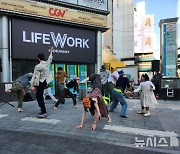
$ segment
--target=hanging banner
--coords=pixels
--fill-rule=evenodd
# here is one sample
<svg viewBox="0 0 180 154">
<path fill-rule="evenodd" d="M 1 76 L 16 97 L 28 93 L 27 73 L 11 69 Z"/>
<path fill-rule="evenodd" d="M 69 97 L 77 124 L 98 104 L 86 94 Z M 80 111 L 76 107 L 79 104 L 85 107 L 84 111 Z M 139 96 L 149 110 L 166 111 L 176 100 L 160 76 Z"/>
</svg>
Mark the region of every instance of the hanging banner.
<svg viewBox="0 0 180 154">
<path fill-rule="evenodd" d="M 51 91 L 54 96 L 55 94 L 55 68 L 54 64 L 51 64 L 50 67 L 50 72 L 53 78 L 54 79 L 50 82 L 49 86 L 51 87 Z"/>
<path fill-rule="evenodd" d="M 87 78 L 87 65 L 78 65 L 78 77 L 80 78 L 80 82 L 81 81 Z M 83 83 L 85 84 L 80 84 L 79 87 L 81 89 L 87 89 L 87 83 Z"/>
<path fill-rule="evenodd" d="M 67 65 L 68 81 L 69 81 L 75 78 L 76 76 L 77 78 L 77 69 L 76 65 Z"/>
</svg>

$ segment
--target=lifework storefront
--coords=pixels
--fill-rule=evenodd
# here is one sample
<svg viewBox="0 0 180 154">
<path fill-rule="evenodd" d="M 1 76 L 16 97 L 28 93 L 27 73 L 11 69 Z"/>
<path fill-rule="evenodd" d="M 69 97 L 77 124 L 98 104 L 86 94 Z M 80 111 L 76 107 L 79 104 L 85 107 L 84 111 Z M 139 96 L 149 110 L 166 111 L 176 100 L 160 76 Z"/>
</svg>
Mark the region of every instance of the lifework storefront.
<svg viewBox="0 0 180 154">
<path fill-rule="evenodd" d="M 69 75 L 69 79 L 79 76 L 83 80 L 87 75 L 87 68 L 93 70 L 89 73 L 95 72 L 94 71 L 96 60 L 96 32 L 91 30 L 84 29 L 77 27 L 71 27 L 60 25 L 53 25 L 51 24 L 27 20 L 17 19 L 12 18 L 12 52 L 13 62 L 12 60 L 13 68 L 13 77 L 15 78 L 19 76 L 23 71 L 27 72 L 32 72 L 36 61 L 34 61 L 36 58 L 38 53 L 44 53 L 46 58 L 48 58 L 50 46 L 54 46 L 53 55 L 53 62 L 51 66 L 51 72 L 53 76 L 57 72 L 57 68 L 61 66 L 66 73 L 67 71 Z M 53 88 L 55 85 L 53 82 Z"/>
<path fill-rule="evenodd" d="M 0 0 L 0 15 L 1 45 L 0 43 L 1 53 L 0 51 L 2 65 L 1 80 L 2 83 L 12 81 L 21 75 L 33 71 L 34 67 L 37 63 L 37 53 L 44 53 L 46 58 L 48 58 L 50 46 L 54 46 L 53 55 L 53 62 L 50 69 L 53 76 L 56 72 L 58 67 L 63 67 L 63 70 L 69 73 L 69 79 L 79 76 L 81 80 L 91 73 L 98 72 L 102 64 L 102 32 L 107 30 L 106 21 L 107 9 L 103 15 L 103 10 L 100 15 L 97 9 L 95 13 L 87 11 L 89 10 L 87 9 L 83 11 L 78 10 L 78 5 L 73 9 L 65 5 L 61 6 L 61 2 L 48 4 L 42 2 L 21 0 Z M 54 87 L 55 83 L 53 81 L 52 86 Z M 107 1 L 106 3 L 103 5 L 107 5 Z"/>
</svg>

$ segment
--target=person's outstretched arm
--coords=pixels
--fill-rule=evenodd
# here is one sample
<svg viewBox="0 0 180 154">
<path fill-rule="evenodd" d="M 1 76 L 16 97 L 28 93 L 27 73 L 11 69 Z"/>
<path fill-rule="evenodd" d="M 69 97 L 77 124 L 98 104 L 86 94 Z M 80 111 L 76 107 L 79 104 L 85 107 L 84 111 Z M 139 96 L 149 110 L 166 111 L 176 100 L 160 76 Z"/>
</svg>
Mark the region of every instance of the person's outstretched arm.
<svg viewBox="0 0 180 154">
<path fill-rule="evenodd" d="M 50 49 L 50 53 L 49 57 L 47 61 L 50 65 L 51 64 L 53 56 L 53 45 Z"/>
<path fill-rule="evenodd" d="M 89 77 L 88 77 L 80 82 L 79 83 L 79 84 L 86 83 L 88 80 L 89 82 Z"/>
</svg>

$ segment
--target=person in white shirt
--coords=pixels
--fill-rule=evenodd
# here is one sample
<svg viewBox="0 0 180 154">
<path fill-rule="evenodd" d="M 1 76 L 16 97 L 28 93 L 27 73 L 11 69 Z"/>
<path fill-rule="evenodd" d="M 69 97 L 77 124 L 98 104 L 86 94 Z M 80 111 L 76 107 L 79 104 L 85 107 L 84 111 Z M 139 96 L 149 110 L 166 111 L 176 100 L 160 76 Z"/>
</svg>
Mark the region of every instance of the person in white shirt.
<svg viewBox="0 0 180 154">
<path fill-rule="evenodd" d="M 101 80 L 103 92 L 103 96 L 106 96 L 103 98 L 105 98 L 108 103 L 109 103 L 110 99 L 109 97 L 108 86 L 108 79 L 110 75 L 111 77 L 111 74 L 109 70 L 107 70 L 105 65 L 102 65 L 100 71 L 99 75 L 101 76 Z"/>
<path fill-rule="evenodd" d="M 47 86 L 53 79 L 49 69 L 49 67 L 52 61 L 52 55 L 53 47 L 51 47 L 50 52 L 50 53 L 49 57 L 47 61 L 45 61 L 45 57 L 43 53 L 38 54 L 37 59 L 38 57 L 39 64 L 35 66 L 34 72 L 33 76 L 31 80 L 31 90 L 34 91 L 36 90 L 36 96 L 38 104 L 41 110 L 41 111 L 37 117 L 40 118 L 45 118 L 47 117 L 46 112 L 46 108 L 45 106 L 43 94 L 45 89 L 47 88 Z"/>
<path fill-rule="evenodd" d="M 108 92 L 110 96 L 111 101 L 113 98 L 112 94 L 114 87 L 115 89 L 115 82 L 118 80 L 119 76 L 118 71 L 113 72 L 110 76 L 109 75 L 107 86 L 108 86 L 107 90 L 108 88 Z"/>
<path fill-rule="evenodd" d="M 149 82 L 149 78 L 147 74 L 143 74 L 141 77 L 141 81 L 142 81 L 137 89 L 134 90 L 134 92 L 138 92 L 141 91 L 140 100 L 142 109 L 139 113 L 138 111 L 138 114 L 144 114 L 145 117 L 150 116 L 150 112 L 149 110 L 154 107 L 154 104 L 157 104 L 157 101 L 153 92 L 154 89 L 155 91 L 155 87 L 154 85 L 150 80 Z M 144 109 L 146 109 L 146 113 L 145 114 Z"/>
</svg>

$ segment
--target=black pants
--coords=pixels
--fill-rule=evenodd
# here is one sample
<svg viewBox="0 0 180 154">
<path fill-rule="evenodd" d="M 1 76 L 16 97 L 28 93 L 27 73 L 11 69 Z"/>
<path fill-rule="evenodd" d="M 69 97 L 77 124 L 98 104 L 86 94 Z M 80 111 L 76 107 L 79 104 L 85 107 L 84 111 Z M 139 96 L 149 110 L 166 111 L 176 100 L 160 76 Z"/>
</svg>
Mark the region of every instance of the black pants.
<svg viewBox="0 0 180 154">
<path fill-rule="evenodd" d="M 37 86 L 36 98 L 39 106 L 41 109 L 41 111 L 43 114 L 46 113 L 46 107 L 45 106 L 43 94 L 45 89 L 47 88 L 47 83 L 45 80 L 42 84 L 42 82 L 39 82 L 39 86 Z"/>
<path fill-rule="evenodd" d="M 160 92 L 160 85 L 155 85 L 155 87 L 154 94 L 157 95 L 158 94 L 159 96 Z"/>
<path fill-rule="evenodd" d="M 64 99 L 66 96 L 67 95 L 71 98 L 72 98 L 74 106 L 76 105 L 76 98 L 74 94 L 70 92 L 70 90 L 66 88 L 63 90 L 63 92 L 61 96 L 57 102 L 56 101 L 55 107 L 57 107 L 60 103 L 64 104 L 65 103 L 65 99 Z"/>
</svg>

